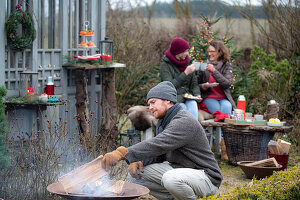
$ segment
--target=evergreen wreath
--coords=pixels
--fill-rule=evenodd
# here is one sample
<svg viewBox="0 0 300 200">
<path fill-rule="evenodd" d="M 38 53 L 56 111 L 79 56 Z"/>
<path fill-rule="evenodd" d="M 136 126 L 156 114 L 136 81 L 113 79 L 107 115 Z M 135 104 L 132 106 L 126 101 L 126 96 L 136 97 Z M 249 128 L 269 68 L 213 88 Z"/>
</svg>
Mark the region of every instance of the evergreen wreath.
<svg viewBox="0 0 300 200">
<path fill-rule="evenodd" d="M 6 32 L 7 42 L 11 48 L 17 50 L 21 50 L 21 51 L 30 47 L 36 36 L 36 32 L 33 19 L 31 15 L 28 11 L 22 11 L 21 7 L 18 5 L 15 10 L 9 17 L 6 22 Z M 22 29 L 23 35 L 19 36 L 17 32 L 18 26 L 20 24 L 22 25 Z"/>
</svg>

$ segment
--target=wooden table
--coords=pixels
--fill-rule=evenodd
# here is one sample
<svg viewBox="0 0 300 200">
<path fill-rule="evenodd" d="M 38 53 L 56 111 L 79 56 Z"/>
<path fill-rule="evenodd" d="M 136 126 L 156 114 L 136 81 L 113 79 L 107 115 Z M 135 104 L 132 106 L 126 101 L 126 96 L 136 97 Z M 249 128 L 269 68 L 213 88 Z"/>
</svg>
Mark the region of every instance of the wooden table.
<svg viewBox="0 0 300 200">
<path fill-rule="evenodd" d="M 210 120 L 202 121 L 201 124 L 205 127 L 221 127 L 223 131 L 223 135 L 226 147 L 226 150 L 230 163 L 235 165 L 239 161 L 253 161 L 265 159 L 267 156 L 268 143 L 273 137 L 275 133 L 286 133 L 290 132 L 293 128 L 292 126 L 272 127 L 264 125 L 256 126 L 258 125 L 243 125 L 239 124 L 239 125 L 222 122 L 216 122 L 212 119 Z"/>
<path fill-rule="evenodd" d="M 90 141 L 91 134 L 89 128 L 89 103 L 87 83 L 87 79 L 85 75 L 85 70 L 92 70 L 101 69 L 102 85 L 102 93 L 101 106 L 102 112 L 101 133 L 101 144 L 99 144 L 104 152 L 115 150 L 118 138 L 117 121 L 117 105 L 115 93 L 115 74 L 114 72 L 115 68 L 122 68 L 127 66 L 124 64 L 118 63 L 114 63 L 109 65 L 89 65 L 91 64 L 84 65 L 64 65 L 63 67 L 67 69 L 74 69 L 76 78 L 75 82 L 76 88 L 76 106 L 79 126 L 81 131 L 80 135 L 81 134 L 85 137 L 84 141 Z"/>
</svg>

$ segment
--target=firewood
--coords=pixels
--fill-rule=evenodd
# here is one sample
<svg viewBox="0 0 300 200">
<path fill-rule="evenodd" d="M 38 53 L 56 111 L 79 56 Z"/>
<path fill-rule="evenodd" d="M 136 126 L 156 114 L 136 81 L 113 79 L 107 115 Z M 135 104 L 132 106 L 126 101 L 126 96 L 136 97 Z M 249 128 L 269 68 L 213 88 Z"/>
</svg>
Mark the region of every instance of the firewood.
<svg viewBox="0 0 300 200">
<path fill-rule="evenodd" d="M 277 142 L 273 140 L 270 140 L 269 144 L 268 145 L 268 151 L 269 149 L 270 153 L 275 154 L 279 154 L 280 152 L 279 146 Z"/>
<path fill-rule="evenodd" d="M 274 157 L 271 158 L 262 160 L 250 163 L 244 164 L 247 166 L 265 167 L 279 167 L 279 165 Z"/>
<path fill-rule="evenodd" d="M 121 180 L 117 181 L 116 180 L 115 184 L 114 184 L 111 186 L 105 189 L 108 191 L 114 193 L 118 195 L 121 193 L 122 193 L 124 184 L 125 182 Z"/>
<path fill-rule="evenodd" d="M 285 141 L 280 139 L 278 139 L 277 142 L 278 144 L 281 148 L 281 154 L 289 154 L 289 150 L 290 150 L 291 143 Z"/>
<path fill-rule="evenodd" d="M 81 167 L 77 168 L 65 175 L 59 178 L 59 182 L 62 184 L 64 189 L 66 193 L 77 193 L 81 190 L 82 186 L 89 182 L 94 182 L 100 178 L 101 177 L 107 174 L 107 172 L 102 168 L 101 163 L 103 156 L 101 155 L 92 161 L 81 166 Z"/>
</svg>

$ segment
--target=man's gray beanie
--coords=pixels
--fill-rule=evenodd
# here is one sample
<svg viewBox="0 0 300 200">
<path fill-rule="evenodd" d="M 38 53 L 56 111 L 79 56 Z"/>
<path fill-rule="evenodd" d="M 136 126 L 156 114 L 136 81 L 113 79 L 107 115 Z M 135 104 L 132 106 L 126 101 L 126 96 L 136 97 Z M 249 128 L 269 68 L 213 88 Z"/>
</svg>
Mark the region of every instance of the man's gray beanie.
<svg viewBox="0 0 300 200">
<path fill-rule="evenodd" d="M 172 102 L 177 103 L 177 92 L 173 84 L 169 81 L 163 81 L 151 89 L 150 90 L 147 95 L 147 101 L 152 98 L 157 98 L 165 100 L 168 100 Z"/>
</svg>

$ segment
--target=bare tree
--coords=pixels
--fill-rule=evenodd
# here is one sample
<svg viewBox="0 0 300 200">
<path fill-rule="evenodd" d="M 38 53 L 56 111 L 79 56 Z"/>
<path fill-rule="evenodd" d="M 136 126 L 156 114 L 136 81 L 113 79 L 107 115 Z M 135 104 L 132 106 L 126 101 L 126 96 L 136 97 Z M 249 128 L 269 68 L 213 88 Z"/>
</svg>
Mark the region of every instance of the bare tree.
<svg viewBox="0 0 300 200">
<path fill-rule="evenodd" d="M 256 43 L 256 37 L 254 29 L 255 19 L 253 15 L 253 9 L 251 0 L 246 0 L 245 5 L 246 6 L 243 6 L 239 3 L 241 2 L 237 0 L 233 2 L 235 3 L 234 8 L 245 18 L 249 20 L 250 26 L 250 30 L 252 45 L 255 45 Z"/>
<path fill-rule="evenodd" d="M 300 12 L 299 8 L 300 4 L 299 0 L 287 0 L 289 1 L 281 0 L 262 0 L 261 3 L 263 7 L 264 14 L 268 23 L 268 27 L 265 27 L 259 23 L 259 21 L 252 16 L 247 12 L 240 9 L 242 16 L 247 19 L 252 20 L 255 25 L 259 30 L 263 38 L 261 39 L 265 39 L 267 44 L 262 44 L 267 51 L 275 51 L 277 56 L 290 56 L 300 52 Z"/>
<path fill-rule="evenodd" d="M 151 22 L 151 19 L 154 12 L 154 11 L 156 4 L 156 0 L 155 0 L 150 4 L 152 5 L 148 5 L 147 1 L 146 3 L 146 7 L 148 12 L 147 18 L 147 21 L 150 26 Z"/>
<path fill-rule="evenodd" d="M 174 0 L 173 3 L 174 7 L 174 11 L 177 18 L 180 19 L 184 18 L 187 19 L 191 19 L 191 13 L 190 4 L 190 0 L 183 1 L 183 0 L 182 1 L 176 0 Z"/>
</svg>

